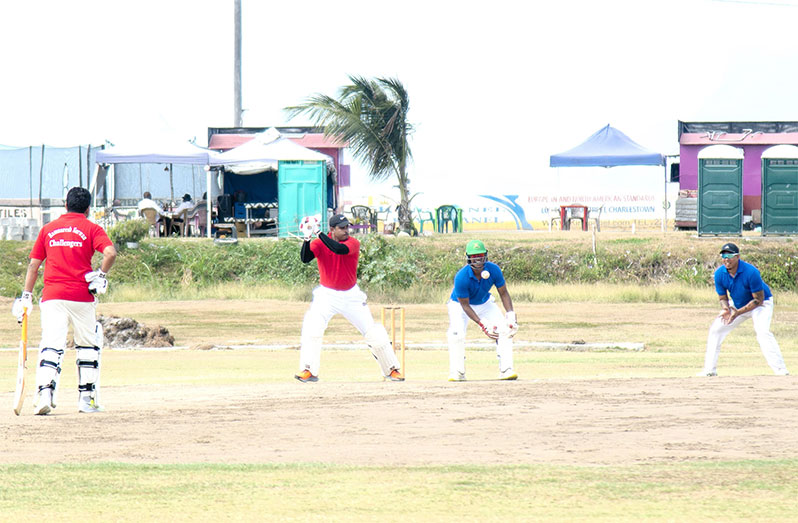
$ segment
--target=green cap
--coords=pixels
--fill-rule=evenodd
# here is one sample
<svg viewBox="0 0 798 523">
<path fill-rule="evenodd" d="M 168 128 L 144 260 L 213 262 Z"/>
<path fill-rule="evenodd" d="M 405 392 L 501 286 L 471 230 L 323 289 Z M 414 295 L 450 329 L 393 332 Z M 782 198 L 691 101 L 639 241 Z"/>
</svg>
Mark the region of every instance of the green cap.
<svg viewBox="0 0 798 523">
<path fill-rule="evenodd" d="M 471 255 L 482 254 L 488 252 L 484 244 L 481 240 L 472 240 L 467 243 L 466 250 L 466 255 Z"/>
</svg>

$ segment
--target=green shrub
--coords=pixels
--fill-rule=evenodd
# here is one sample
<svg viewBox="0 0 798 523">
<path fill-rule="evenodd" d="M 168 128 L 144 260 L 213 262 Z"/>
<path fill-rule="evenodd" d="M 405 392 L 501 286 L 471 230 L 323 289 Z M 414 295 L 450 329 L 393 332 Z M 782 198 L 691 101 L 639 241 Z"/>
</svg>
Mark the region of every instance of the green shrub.
<svg viewBox="0 0 798 523">
<path fill-rule="evenodd" d="M 634 238 L 599 241 L 594 255 L 591 243 L 536 236 L 507 238 L 498 235 L 487 240 L 489 258 L 501 267 L 510 288 L 522 283 L 631 284 L 647 286 L 676 281 L 703 290 L 711 289 L 713 273 L 720 264 L 717 242 L 680 238 Z M 160 238 L 144 241 L 139 249 L 121 251 L 112 270 L 114 285 L 131 285 L 163 291 L 161 295 L 178 296 L 187 288 L 206 288 L 230 282 L 258 285 L 313 286 L 319 282 L 316 262 L 302 264 L 299 255 L 301 243 L 290 239 L 244 239 L 236 244 L 218 245 L 206 240 Z M 430 238 L 402 238 L 371 234 L 362 238 L 358 277 L 363 290 L 388 297 L 413 289 L 424 289 L 433 295 L 452 284 L 455 273 L 465 265 L 464 235 L 442 235 Z M 743 259 L 759 267 L 764 279 L 774 291 L 798 291 L 798 248 L 791 242 L 751 242 L 745 244 Z M 0 241 L 0 295 L 11 297 L 20 293 L 32 242 Z"/>
<path fill-rule="evenodd" d="M 122 248 L 128 242 L 138 242 L 144 238 L 148 233 L 150 225 L 145 220 L 141 219 L 134 219 L 121 221 L 107 229 L 107 233 L 112 242 Z"/>
<path fill-rule="evenodd" d="M 379 288 L 390 287 L 406 288 L 414 284 L 420 271 L 418 265 L 419 258 L 418 251 L 411 243 L 401 242 L 397 240 L 388 241 L 382 235 L 370 234 L 364 238 L 361 244 L 361 254 L 358 269 L 358 275 L 366 287 L 375 286 Z"/>
</svg>

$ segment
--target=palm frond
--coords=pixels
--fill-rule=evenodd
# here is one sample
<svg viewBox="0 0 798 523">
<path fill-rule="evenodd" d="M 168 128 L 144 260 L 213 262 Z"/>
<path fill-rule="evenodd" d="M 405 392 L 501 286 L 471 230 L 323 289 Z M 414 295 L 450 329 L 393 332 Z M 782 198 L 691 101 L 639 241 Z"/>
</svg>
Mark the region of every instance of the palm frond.
<svg viewBox="0 0 798 523">
<path fill-rule="evenodd" d="M 415 128 L 406 120 L 409 108 L 409 96 L 402 83 L 397 78 L 382 78 L 370 79 L 355 75 L 349 75 L 350 84 L 340 87 L 337 98 L 319 94 L 311 96 L 301 104 L 284 108 L 290 119 L 303 114 L 311 119 L 315 125 L 323 127 L 326 135 L 347 142 L 354 157 L 368 165 L 370 178 L 376 181 L 384 181 L 392 176 L 396 177 L 400 193 L 401 204 L 405 209 L 409 204 L 409 180 L 406 173 L 406 166 L 412 155 L 408 141 Z"/>
</svg>

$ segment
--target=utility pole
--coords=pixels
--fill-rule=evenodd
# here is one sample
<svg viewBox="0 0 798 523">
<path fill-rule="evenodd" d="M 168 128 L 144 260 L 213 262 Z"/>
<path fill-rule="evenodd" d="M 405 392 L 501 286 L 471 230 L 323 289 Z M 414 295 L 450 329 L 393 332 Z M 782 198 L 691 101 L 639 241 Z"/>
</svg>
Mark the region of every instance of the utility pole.
<svg viewBox="0 0 798 523">
<path fill-rule="evenodd" d="M 242 127 L 242 96 L 241 81 L 242 77 L 241 70 L 241 0 L 234 0 L 234 127 Z"/>
</svg>

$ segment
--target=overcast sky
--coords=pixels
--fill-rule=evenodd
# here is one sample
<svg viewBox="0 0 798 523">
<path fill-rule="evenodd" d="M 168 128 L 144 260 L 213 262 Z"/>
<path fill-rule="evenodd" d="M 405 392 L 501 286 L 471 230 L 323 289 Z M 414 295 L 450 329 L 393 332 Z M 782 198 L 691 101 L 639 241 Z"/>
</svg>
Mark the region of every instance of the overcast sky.
<svg viewBox="0 0 798 523">
<path fill-rule="evenodd" d="M 410 172 L 413 191 L 429 190 L 433 181 L 454 175 L 470 184 L 512 187 L 520 177 L 549 176 L 548 155 L 569 149 L 609 122 L 645 147 L 665 153 L 678 153 L 677 120 L 798 120 L 795 22 L 798 18 L 798 0 L 739 1 L 699 0 L 559 0 L 540 4 L 512 1 L 320 1 L 286 2 L 243 0 L 243 121 L 245 126 L 286 125 L 283 109 L 315 93 L 334 95 L 349 75 L 397 77 L 407 87 L 411 103 L 410 118 L 417 128 L 411 142 L 415 160 Z M 46 0 L 2 3 L 0 7 L 0 43 L 3 53 L 0 105 L 0 144 L 20 146 L 43 143 L 63 146 L 84 143 L 123 142 L 145 133 L 170 134 L 207 145 L 207 126 L 233 126 L 233 0 Z M 502 173 L 486 182 L 485 173 Z"/>
</svg>

